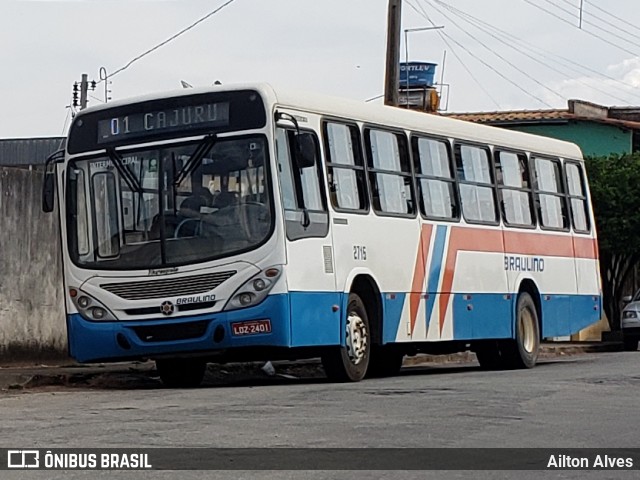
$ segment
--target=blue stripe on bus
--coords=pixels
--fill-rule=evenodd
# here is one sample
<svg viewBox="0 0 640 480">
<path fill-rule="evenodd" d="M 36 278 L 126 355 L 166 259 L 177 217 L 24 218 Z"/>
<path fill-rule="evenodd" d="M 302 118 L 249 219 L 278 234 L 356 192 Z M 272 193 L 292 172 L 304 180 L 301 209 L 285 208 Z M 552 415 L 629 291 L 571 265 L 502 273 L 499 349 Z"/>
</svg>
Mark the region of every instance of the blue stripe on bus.
<svg viewBox="0 0 640 480">
<path fill-rule="evenodd" d="M 453 297 L 453 317 L 454 339 L 459 340 L 513 338 L 515 333 L 514 326 L 517 294 L 481 294 L 477 293 L 469 294 L 456 293 Z M 542 322 L 542 338 L 565 336 L 573 334 L 594 323 L 599 320 L 601 314 L 599 297 L 592 295 L 543 295 L 541 296 Z"/>
<path fill-rule="evenodd" d="M 543 337 L 554 337 L 570 335 L 577 332 L 598 321 L 601 316 L 599 296 L 589 295 L 542 295 L 541 301 L 543 320 Z"/>
<path fill-rule="evenodd" d="M 403 309 L 407 294 L 403 293 L 383 293 L 382 295 L 384 322 L 382 332 L 382 343 L 391 343 L 396 341 L 397 334 L 401 321 Z"/>
<path fill-rule="evenodd" d="M 456 293 L 452 295 L 453 299 L 453 318 L 454 340 L 493 338 L 512 338 L 512 327 L 513 295 L 497 294 L 481 294 L 477 293 L 469 294 Z"/>
<path fill-rule="evenodd" d="M 446 243 L 447 226 L 443 225 L 437 225 L 432 257 L 430 264 L 429 274 L 427 280 L 426 290 L 428 297 L 426 300 L 426 326 L 428 331 L 436 301 L 436 297 L 435 293 L 439 290 L 439 282 L 441 274 Z M 425 256 L 429 253 L 425 251 Z"/>
<path fill-rule="evenodd" d="M 344 321 L 348 294 L 332 292 L 293 292 L 288 294 L 273 294 L 257 306 L 234 311 L 178 318 L 161 317 L 155 320 L 110 322 L 89 322 L 77 314 L 67 316 L 71 356 L 82 362 L 128 358 L 151 357 L 162 354 L 176 354 L 194 352 L 209 352 L 237 347 L 266 346 L 292 347 L 344 345 Z M 494 294 L 467 294 L 455 293 L 453 297 L 453 333 L 455 341 L 488 338 L 512 338 L 516 295 Z M 597 321 L 601 314 L 601 299 L 596 295 L 543 295 L 541 299 L 543 319 L 542 337 L 550 337 L 570 335 Z M 179 332 L 180 325 L 197 321 L 208 322 L 202 334 L 196 338 L 167 341 L 144 341 L 135 332 L 134 327 L 161 327 L 175 326 Z M 395 342 L 400 325 L 407 293 L 381 293 L 384 318 L 382 337 L 384 343 Z M 238 336 L 231 335 L 231 323 L 241 321 L 271 319 L 272 333 Z M 219 324 L 225 328 L 225 338 L 219 342 L 213 341 L 214 331 Z M 126 339 L 131 347 L 125 349 L 117 339 L 118 335 Z M 335 305 L 342 307 L 334 313 Z"/>
<path fill-rule="evenodd" d="M 290 292 L 289 296 L 291 316 L 291 345 L 295 347 L 325 345 L 341 345 L 344 340 L 341 336 L 341 323 L 342 312 L 346 311 L 346 304 L 343 308 L 343 297 L 348 296 L 340 292 Z"/>
</svg>

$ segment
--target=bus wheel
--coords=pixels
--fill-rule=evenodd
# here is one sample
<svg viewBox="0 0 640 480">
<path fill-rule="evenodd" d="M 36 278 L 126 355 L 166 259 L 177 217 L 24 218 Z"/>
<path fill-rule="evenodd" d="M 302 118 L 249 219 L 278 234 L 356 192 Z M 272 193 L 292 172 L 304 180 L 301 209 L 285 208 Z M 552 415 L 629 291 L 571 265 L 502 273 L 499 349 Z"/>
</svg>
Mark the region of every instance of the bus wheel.
<svg viewBox="0 0 640 480">
<path fill-rule="evenodd" d="M 540 337 L 538 317 L 536 307 L 530 294 L 526 292 L 521 292 L 518 297 L 516 311 L 515 340 L 506 341 L 503 348 L 501 348 L 501 355 L 504 359 L 505 367 L 510 368 L 532 368 L 536 363 L 538 357 L 540 344 Z"/>
<path fill-rule="evenodd" d="M 195 358 L 180 358 L 178 359 L 162 359 L 156 360 L 156 368 L 164 385 L 169 388 L 194 388 L 200 385 L 204 376 L 206 369 L 206 363 L 204 360 Z"/>
<path fill-rule="evenodd" d="M 379 377 L 387 377 L 397 375 L 399 372 L 403 363 L 404 355 L 400 350 L 392 346 L 384 345 L 374 345 L 372 347 L 370 360 L 366 376 L 372 378 Z"/>
<path fill-rule="evenodd" d="M 327 350 L 322 356 L 322 364 L 329 379 L 342 382 L 350 381 L 355 382 L 363 379 L 367 370 L 369 363 L 371 344 L 370 332 L 367 312 L 361 299 L 356 293 L 350 293 L 348 302 L 345 335 L 345 346 Z"/>
</svg>

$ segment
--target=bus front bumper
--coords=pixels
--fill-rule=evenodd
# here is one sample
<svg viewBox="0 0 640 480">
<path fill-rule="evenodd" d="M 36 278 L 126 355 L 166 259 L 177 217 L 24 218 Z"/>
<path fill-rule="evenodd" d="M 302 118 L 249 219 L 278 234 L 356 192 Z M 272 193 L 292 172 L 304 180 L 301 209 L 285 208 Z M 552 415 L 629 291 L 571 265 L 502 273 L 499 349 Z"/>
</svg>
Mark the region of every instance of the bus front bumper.
<svg viewBox="0 0 640 480">
<path fill-rule="evenodd" d="M 287 347 L 291 345 L 289 302 L 287 295 L 269 295 L 262 303 L 255 306 L 239 310 L 209 314 L 171 318 L 167 317 L 160 317 L 156 320 L 99 322 L 86 320 L 78 314 L 67 315 L 67 321 L 70 355 L 79 362 L 114 361 L 178 354 L 204 353 L 212 353 L 234 347 L 271 346 Z M 240 322 L 256 322 L 241 329 L 234 334 L 232 324 Z M 266 319 L 270 327 L 270 332 L 265 331 Z"/>
</svg>

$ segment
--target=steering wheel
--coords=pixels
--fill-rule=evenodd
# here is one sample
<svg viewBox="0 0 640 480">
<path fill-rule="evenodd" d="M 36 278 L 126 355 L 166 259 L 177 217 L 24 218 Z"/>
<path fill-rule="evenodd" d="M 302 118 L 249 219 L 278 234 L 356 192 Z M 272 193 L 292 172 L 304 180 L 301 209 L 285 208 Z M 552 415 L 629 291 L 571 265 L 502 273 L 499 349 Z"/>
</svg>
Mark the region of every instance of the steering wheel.
<svg viewBox="0 0 640 480">
<path fill-rule="evenodd" d="M 243 230 L 248 239 L 252 239 L 259 234 L 258 230 L 259 226 L 252 222 L 251 220 L 255 221 L 260 219 L 261 216 L 268 212 L 268 210 L 264 204 L 256 201 L 247 201 L 240 204 L 241 209 L 240 212 L 242 219 Z M 259 215 L 251 215 L 247 212 L 252 209 L 257 211 Z"/>
<path fill-rule="evenodd" d="M 184 225 L 188 224 L 189 223 L 195 223 L 195 229 L 194 236 L 199 236 L 201 232 L 201 220 L 197 218 L 188 218 L 181 221 L 176 228 L 174 234 L 174 238 L 180 238 L 180 231 Z"/>
</svg>

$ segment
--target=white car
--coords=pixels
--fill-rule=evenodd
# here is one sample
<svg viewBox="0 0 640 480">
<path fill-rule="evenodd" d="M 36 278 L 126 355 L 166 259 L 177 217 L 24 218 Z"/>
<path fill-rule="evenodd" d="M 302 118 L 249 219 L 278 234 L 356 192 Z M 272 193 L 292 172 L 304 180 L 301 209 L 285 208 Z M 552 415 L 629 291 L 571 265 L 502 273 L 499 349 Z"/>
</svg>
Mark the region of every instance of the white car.
<svg viewBox="0 0 640 480">
<path fill-rule="evenodd" d="M 637 351 L 640 338 L 640 290 L 633 296 L 626 296 L 622 299 L 626 304 L 621 315 L 621 326 L 623 338 L 624 350 L 629 351 Z"/>
</svg>

